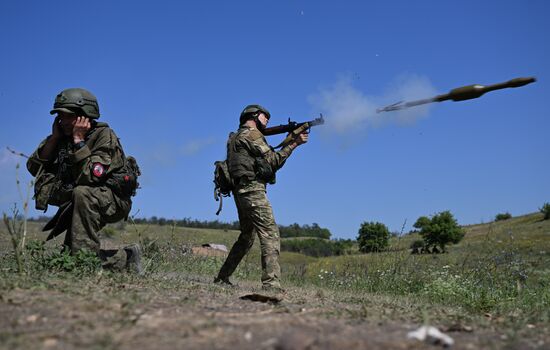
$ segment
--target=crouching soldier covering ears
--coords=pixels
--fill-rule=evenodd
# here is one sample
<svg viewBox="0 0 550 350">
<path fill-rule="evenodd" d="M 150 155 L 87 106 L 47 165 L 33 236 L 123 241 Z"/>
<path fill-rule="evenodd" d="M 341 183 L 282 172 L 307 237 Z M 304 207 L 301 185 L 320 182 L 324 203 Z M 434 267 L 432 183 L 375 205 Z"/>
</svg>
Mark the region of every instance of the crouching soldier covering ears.
<svg viewBox="0 0 550 350">
<path fill-rule="evenodd" d="M 59 207 L 57 214 L 44 226 L 44 231 L 51 230 L 48 240 L 66 231 L 63 247 L 73 255 L 81 250 L 88 250 L 97 254 L 101 260 L 104 268 L 119 270 L 127 269 L 133 272 L 142 273 L 139 245 L 135 244 L 119 249 L 101 249 L 98 233 L 107 223 L 113 223 L 127 218 L 132 205 L 131 196 L 135 194 L 139 169 L 133 157 L 126 157 L 117 136 L 107 124 L 97 121 L 100 115 L 96 97 L 88 91 L 80 88 L 70 88 L 58 93 L 51 114 L 56 114 L 51 133 L 38 147 L 28 160 L 27 167 L 30 173 L 35 177 L 35 201 L 37 209 L 46 211 L 49 204 Z"/>
</svg>

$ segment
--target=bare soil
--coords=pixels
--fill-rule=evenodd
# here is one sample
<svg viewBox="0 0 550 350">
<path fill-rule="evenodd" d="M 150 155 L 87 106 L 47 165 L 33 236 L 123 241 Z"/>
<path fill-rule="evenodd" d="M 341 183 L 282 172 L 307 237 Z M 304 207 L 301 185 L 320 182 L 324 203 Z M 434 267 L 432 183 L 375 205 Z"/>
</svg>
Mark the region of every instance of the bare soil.
<svg viewBox="0 0 550 350">
<path fill-rule="evenodd" d="M 274 304 L 240 300 L 241 296 L 253 292 L 262 293 L 252 284 L 229 287 L 215 285 L 205 278 L 179 275 L 174 273 L 140 278 L 130 276 L 123 279 L 102 275 L 68 281 L 54 278 L 43 286 L 5 289 L 0 291 L 0 348 L 51 349 L 210 349 L 408 349 L 441 348 L 441 345 L 431 345 L 407 339 L 407 333 L 423 324 L 397 309 L 384 310 L 384 300 L 374 297 L 370 301 L 372 306 L 336 301 L 319 290 L 293 289 L 286 291 L 282 302 Z M 455 340 L 454 349 L 506 348 L 543 348 L 548 342 L 529 343 L 500 334 L 489 327 L 477 329 L 445 319 L 440 325 L 436 319 L 432 322 Z"/>
</svg>

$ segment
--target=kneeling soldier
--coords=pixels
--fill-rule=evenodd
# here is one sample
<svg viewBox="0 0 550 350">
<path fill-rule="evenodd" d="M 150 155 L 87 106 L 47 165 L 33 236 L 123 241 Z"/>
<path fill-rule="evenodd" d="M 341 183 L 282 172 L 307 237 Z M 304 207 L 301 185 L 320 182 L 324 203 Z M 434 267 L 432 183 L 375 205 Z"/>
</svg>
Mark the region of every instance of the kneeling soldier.
<svg viewBox="0 0 550 350">
<path fill-rule="evenodd" d="M 96 97 L 88 91 L 80 88 L 69 88 L 58 94 L 50 114 L 57 114 L 52 126 L 52 134 L 42 141 L 27 163 L 28 170 L 35 178 L 35 194 L 36 208 L 45 211 L 48 205 L 59 206 L 58 212 L 44 228 L 45 231 L 52 229 L 48 240 L 67 230 L 63 246 L 72 254 L 85 249 L 96 253 L 102 261 L 103 267 L 119 270 L 127 269 L 138 273 L 142 272 L 139 245 L 135 244 L 119 249 L 101 249 L 98 231 L 108 223 L 112 223 L 128 218 L 132 203 L 130 198 L 135 192 L 139 170 L 136 164 L 137 174 L 128 173 L 128 160 L 125 156 L 118 138 L 106 123 L 96 122 L 100 115 Z"/>
</svg>

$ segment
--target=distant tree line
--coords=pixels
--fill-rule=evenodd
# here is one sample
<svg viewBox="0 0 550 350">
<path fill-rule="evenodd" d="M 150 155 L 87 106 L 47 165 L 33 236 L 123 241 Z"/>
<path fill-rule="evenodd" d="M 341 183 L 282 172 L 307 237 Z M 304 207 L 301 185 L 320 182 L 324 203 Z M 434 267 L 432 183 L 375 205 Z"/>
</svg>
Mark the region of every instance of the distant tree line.
<svg viewBox="0 0 550 350">
<path fill-rule="evenodd" d="M 133 218 L 133 221 L 137 224 L 144 224 L 164 226 L 165 225 L 175 225 L 179 227 L 202 228 L 211 229 L 236 230 L 240 230 L 240 226 L 238 221 L 228 222 L 224 222 L 217 220 L 210 221 L 206 220 L 200 220 L 188 218 L 178 219 L 167 219 L 162 217 L 153 216 L 149 218 Z M 320 227 L 317 223 L 301 225 L 295 223 L 288 226 L 279 225 L 280 234 L 282 238 L 295 237 L 310 237 L 330 239 L 332 233 L 326 228 Z M 30 218 L 29 221 L 42 222 L 46 222 L 50 220 L 50 217 L 46 216 L 40 216 L 37 218 Z"/>
<path fill-rule="evenodd" d="M 290 239 L 281 241 L 281 250 L 284 251 L 295 252 L 314 257 L 323 257 L 330 256 L 351 254 L 354 245 L 354 241 L 350 239 L 345 240 L 341 239 L 337 240 L 313 239 Z"/>
<path fill-rule="evenodd" d="M 176 219 L 167 219 L 163 217 L 153 216 L 149 218 L 133 218 L 133 221 L 137 224 L 144 224 L 164 226 L 167 225 L 180 227 L 201 228 L 212 229 L 235 230 L 239 230 L 240 226 L 238 221 L 230 222 L 224 222 L 217 220 L 210 221 L 206 220 L 199 220 L 190 218 Z"/>
<path fill-rule="evenodd" d="M 28 218 L 28 221 L 35 222 L 48 222 L 51 218 L 51 217 L 43 215 L 39 215 L 41 216 L 35 217 L 37 218 L 33 217 Z"/>
<path fill-rule="evenodd" d="M 316 222 L 311 225 L 306 224 L 302 226 L 296 223 L 287 226 L 279 225 L 280 236 L 284 238 L 297 237 L 314 237 L 319 238 L 330 239 L 332 233 L 326 228 L 320 227 Z"/>
</svg>

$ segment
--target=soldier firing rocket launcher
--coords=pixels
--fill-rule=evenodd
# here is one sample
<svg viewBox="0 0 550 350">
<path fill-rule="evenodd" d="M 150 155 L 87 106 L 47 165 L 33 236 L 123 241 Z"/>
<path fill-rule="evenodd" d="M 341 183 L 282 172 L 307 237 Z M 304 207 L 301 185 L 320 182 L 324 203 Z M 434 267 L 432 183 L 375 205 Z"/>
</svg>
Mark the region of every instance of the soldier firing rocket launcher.
<svg viewBox="0 0 550 350">
<path fill-rule="evenodd" d="M 535 77 L 520 77 L 501 83 L 485 86 L 477 84 L 473 85 L 465 86 L 453 89 L 449 93 L 435 96 L 435 97 L 408 102 L 401 101 L 385 107 L 377 109 L 377 113 L 393 111 L 429 103 L 447 101 L 445 100 L 462 101 L 477 98 L 488 92 L 506 88 L 514 88 L 523 86 L 537 81 Z"/>
<path fill-rule="evenodd" d="M 278 134 L 289 133 L 289 135 L 277 146 L 273 148 L 283 147 L 294 139 L 298 135 L 305 131 L 309 130 L 311 127 L 321 125 L 325 122 L 321 113 L 320 117 L 310 121 L 300 123 L 292 121 L 289 119 L 287 124 L 283 124 L 278 126 L 271 127 L 264 129 L 263 134 L 266 136 L 276 135 Z"/>
</svg>

